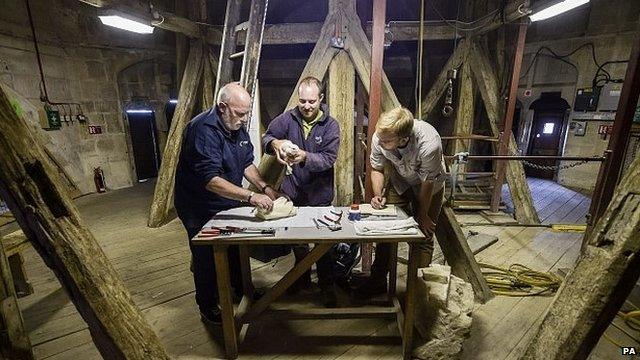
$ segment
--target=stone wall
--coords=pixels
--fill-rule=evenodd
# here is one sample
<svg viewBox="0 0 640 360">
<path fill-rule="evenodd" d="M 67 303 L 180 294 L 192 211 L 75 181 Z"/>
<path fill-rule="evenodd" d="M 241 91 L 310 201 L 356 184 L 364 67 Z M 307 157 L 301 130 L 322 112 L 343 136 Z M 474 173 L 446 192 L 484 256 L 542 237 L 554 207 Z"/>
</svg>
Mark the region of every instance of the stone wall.
<svg viewBox="0 0 640 360">
<path fill-rule="evenodd" d="M 158 149 L 163 149 L 166 143 L 169 130 L 168 123 L 165 112 L 167 103 L 169 99 L 177 99 L 177 92 L 175 82 L 175 64 L 166 60 L 164 56 L 142 61 L 133 64 L 120 71 L 117 77 L 117 84 L 121 101 L 124 110 L 144 108 L 153 110 L 155 114 L 157 133 Z M 128 129 L 128 123 L 125 114 L 124 123 L 125 129 Z"/>
<path fill-rule="evenodd" d="M 637 28 L 640 11 L 640 2 L 629 0 L 617 0 L 613 1 L 593 0 L 589 8 L 576 10 L 549 20 L 532 25 L 528 34 L 518 98 L 522 103 L 522 123 L 517 141 L 520 149 L 524 154 L 527 150 L 534 110 L 528 110 L 531 103 L 540 97 L 541 92 L 561 92 L 561 96 L 573 107 L 577 89 L 591 87 L 593 78 L 597 68 L 592 58 L 591 48 L 588 44 L 566 59 L 575 64 L 576 68 L 552 57 L 539 56 L 529 71 L 535 53 L 544 45 L 559 54 L 566 54 L 585 44 L 592 43 L 599 63 L 607 61 L 628 59 L 631 49 L 634 34 L 633 29 Z M 585 136 L 575 136 L 574 130 L 569 130 L 564 134 L 561 154 L 568 156 L 587 156 L 602 155 L 607 146 L 609 138 L 603 139 L 597 134 L 599 125 L 613 123 L 594 120 L 587 122 L 587 130 Z M 557 180 L 560 184 L 588 191 L 593 191 L 600 163 L 590 163 L 578 167 L 558 171 Z M 613 64 L 606 67 L 613 78 L 624 78 L 627 64 Z M 567 125 L 577 115 L 573 112 L 566 118 Z M 531 96 L 524 96 L 525 89 L 531 91 Z"/>
<path fill-rule="evenodd" d="M 61 129 L 48 131 L 39 127 L 48 148 L 77 185 L 81 193 L 96 191 L 93 182 L 93 168 L 99 166 L 104 170 L 107 188 L 114 189 L 130 186 L 135 180 L 130 152 L 127 146 L 127 137 L 117 80 L 117 75 L 122 69 L 146 59 L 164 56 L 170 59 L 175 58 L 168 50 L 167 34 L 157 33 L 141 41 L 141 36 L 115 29 L 106 29 L 97 18 L 95 9 L 76 1 L 55 0 L 51 1 L 31 1 L 49 98 L 53 102 L 76 102 L 81 104 L 83 112 L 88 118 L 87 124 L 83 125 L 76 122 L 62 125 Z M 43 109 L 45 104 L 41 102 L 40 77 L 26 10 L 23 1 L 8 2 L 0 14 L 0 80 L 39 109 Z M 101 125 L 103 134 L 89 135 L 88 125 Z M 158 99 L 158 92 L 153 93 L 154 100 Z"/>
</svg>

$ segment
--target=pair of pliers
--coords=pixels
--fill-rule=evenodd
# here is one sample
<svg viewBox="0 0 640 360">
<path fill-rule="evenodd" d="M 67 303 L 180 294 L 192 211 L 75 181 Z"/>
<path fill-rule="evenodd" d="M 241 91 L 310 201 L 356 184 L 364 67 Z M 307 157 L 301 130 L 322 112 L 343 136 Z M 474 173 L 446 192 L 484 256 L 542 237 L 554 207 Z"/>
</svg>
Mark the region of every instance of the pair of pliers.
<svg viewBox="0 0 640 360">
<path fill-rule="evenodd" d="M 200 231 L 196 237 L 196 238 L 201 239 L 208 239 L 220 236 L 224 236 L 231 235 L 232 231 L 227 229 L 223 229 L 215 227 L 213 227 L 209 229 L 204 229 Z"/>
</svg>

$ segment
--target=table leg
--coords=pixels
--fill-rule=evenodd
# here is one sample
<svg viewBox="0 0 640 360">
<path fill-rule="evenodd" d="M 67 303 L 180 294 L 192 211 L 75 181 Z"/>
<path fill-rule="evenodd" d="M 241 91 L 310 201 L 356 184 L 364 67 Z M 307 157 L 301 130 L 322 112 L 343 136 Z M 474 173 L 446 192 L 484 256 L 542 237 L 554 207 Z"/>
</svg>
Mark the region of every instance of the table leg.
<svg viewBox="0 0 640 360">
<path fill-rule="evenodd" d="M 415 300 L 418 265 L 418 243 L 409 243 L 409 255 L 407 273 L 406 294 L 404 314 L 404 320 L 402 333 L 403 337 L 403 359 L 408 360 L 412 358 L 414 325 L 415 315 Z"/>
<path fill-rule="evenodd" d="M 364 274 L 369 275 L 371 271 L 372 259 L 373 247 L 372 243 L 362 243 L 361 246 L 361 255 L 362 261 L 361 270 Z"/>
<path fill-rule="evenodd" d="M 224 245 L 214 245 L 214 253 L 218 290 L 219 300 L 221 309 L 223 334 L 226 354 L 228 359 L 236 359 L 238 356 L 238 347 L 236 335 L 233 305 L 232 301 L 228 257 L 228 247 Z"/>
<path fill-rule="evenodd" d="M 397 273 L 397 267 L 398 247 L 398 243 L 390 243 L 390 250 L 389 263 L 388 268 L 389 268 L 388 299 L 389 303 L 392 303 L 393 299 L 396 295 Z"/>
<path fill-rule="evenodd" d="M 249 250 L 249 245 L 239 245 L 239 252 L 241 269 L 243 286 L 243 294 L 251 299 L 252 299 L 254 291 L 254 287 L 252 281 L 251 267 L 250 263 Z"/>
<path fill-rule="evenodd" d="M 323 243 L 315 246 L 313 250 L 298 263 L 261 298 L 257 301 L 247 310 L 246 314 L 238 320 L 242 323 L 248 322 L 256 317 L 268 308 L 271 303 L 285 292 L 294 282 L 329 250 L 333 244 L 329 243 Z"/>
</svg>

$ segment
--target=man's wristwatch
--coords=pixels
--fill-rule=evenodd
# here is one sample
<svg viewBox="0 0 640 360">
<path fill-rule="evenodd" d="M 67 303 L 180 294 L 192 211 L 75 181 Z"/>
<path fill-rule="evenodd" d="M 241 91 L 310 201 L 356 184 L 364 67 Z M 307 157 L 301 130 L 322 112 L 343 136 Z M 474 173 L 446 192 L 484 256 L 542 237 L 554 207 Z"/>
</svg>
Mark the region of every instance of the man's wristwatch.
<svg viewBox="0 0 640 360">
<path fill-rule="evenodd" d="M 266 184 L 261 188 L 261 192 L 264 193 L 267 188 L 272 186 L 268 185 L 270 184 Z"/>
<path fill-rule="evenodd" d="M 253 191 L 251 192 L 250 193 L 246 201 L 248 203 L 250 203 L 251 199 L 255 194 Z"/>
</svg>

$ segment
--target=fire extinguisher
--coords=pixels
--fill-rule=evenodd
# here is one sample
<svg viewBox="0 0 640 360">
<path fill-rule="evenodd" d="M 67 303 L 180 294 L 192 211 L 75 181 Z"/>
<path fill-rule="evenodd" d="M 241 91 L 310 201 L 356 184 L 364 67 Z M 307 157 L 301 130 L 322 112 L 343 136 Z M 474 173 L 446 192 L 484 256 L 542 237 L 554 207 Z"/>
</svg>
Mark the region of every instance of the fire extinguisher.
<svg viewBox="0 0 640 360">
<path fill-rule="evenodd" d="M 94 168 L 94 181 L 97 193 L 102 193 L 106 192 L 106 188 L 104 174 L 101 168 L 97 167 L 98 168 Z"/>
</svg>

